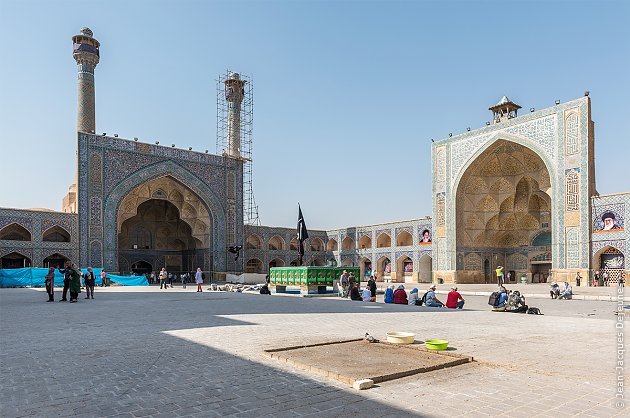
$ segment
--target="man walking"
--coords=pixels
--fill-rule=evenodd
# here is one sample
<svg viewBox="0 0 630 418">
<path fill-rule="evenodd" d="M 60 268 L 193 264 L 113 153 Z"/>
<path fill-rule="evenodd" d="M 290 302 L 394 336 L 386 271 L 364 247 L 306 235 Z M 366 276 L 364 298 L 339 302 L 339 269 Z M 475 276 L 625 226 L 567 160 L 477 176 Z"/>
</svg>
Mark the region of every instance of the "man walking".
<svg viewBox="0 0 630 418">
<path fill-rule="evenodd" d="M 164 289 L 167 289 L 167 282 L 168 274 L 164 266 L 162 268 L 159 274 L 160 288 L 161 290 L 164 285 Z"/>
<path fill-rule="evenodd" d="M 90 299 L 90 295 L 92 300 L 94 298 L 95 276 L 93 272 L 91 267 L 88 267 L 86 273 L 84 277 L 84 281 L 86 290 L 86 298 L 84 299 Z"/>
</svg>

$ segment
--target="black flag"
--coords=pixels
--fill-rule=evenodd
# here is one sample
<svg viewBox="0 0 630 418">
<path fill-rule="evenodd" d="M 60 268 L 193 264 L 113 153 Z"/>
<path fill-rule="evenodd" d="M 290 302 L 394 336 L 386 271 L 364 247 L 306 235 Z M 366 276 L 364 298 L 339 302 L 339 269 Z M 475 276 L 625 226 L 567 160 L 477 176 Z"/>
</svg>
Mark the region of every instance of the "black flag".
<svg viewBox="0 0 630 418">
<path fill-rule="evenodd" d="M 309 237 L 308 233 L 302 213 L 301 209 L 298 203 L 299 215 L 298 213 L 297 234 L 298 246 L 299 262 L 301 266 L 302 264 L 304 252 L 304 247 L 303 242 Z"/>
</svg>

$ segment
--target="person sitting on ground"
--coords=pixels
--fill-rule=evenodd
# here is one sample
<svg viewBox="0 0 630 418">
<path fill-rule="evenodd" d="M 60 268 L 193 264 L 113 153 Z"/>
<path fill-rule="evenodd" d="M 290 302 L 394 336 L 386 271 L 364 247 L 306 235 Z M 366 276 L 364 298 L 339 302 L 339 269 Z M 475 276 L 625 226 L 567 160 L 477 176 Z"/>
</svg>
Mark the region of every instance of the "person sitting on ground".
<svg viewBox="0 0 630 418">
<path fill-rule="evenodd" d="M 408 305 L 419 305 L 419 301 L 418 290 L 417 288 L 413 288 L 410 293 L 409 296 L 408 301 Z"/>
<path fill-rule="evenodd" d="M 265 283 L 260 289 L 260 294 L 264 294 L 271 295 L 271 290 L 270 292 L 268 283 Z"/>
<path fill-rule="evenodd" d="M 528 307 L 525 303 L 525 299 L 518 290 L 510 292 L 508 299 L 506 311 L 516 313 L 526 313 L 528 308 Z"/>
<path fill-rule="evenodd" d="M 386 290 L 385 294 L 384 303 L 394 303 L 394 285 L 390 285 Z"/>
<path fill-rule="evenodd" d="M 440 301 L 438 300 L 435 294 L 436 287 L 435 285 L 431 285 L 426 295 L 425 305 L 428 307 L 442 307 L 445 305 Z"/>
<path fill-rule="evenodd" d="M 504 286 L 501 286 L 499 292 L 499 296 L 497 305 L 493 308 L 493 311 L 505 311 L 507 307 L 507 303 L 509 295 L 508 292 Z"/>
<path fill-rule="evenodd" d="M 559 294 L 558 299 L 572 299 L 572 286 L 567 282 L 565 282 L 564 285 L 565 286 L 561 293 Z"/>
<path fill-rule="evenodd" d="M 404 289 L 404 285 L 400 284 L 396 290 L 395 290 L 393 295 L 394 299 L 393 303 L 396 304 L 408 304 L 408 301 L 406 292 Z"/>
<path fill-rule="evenodd" d="M 371 291 L 369 287 L 370 286 L 365 286 L 361 294 L 363 302 L 370 302 L 372 297 L 371 296 Z"/>
<path fill-rule="evenodd" d="M 465 301 L 461 294 L 457 290 L 459 289 L 454 285 L 451 290 L 447 296 L 446 307 L 453 309 L 463 309 Z"/>
<path fill-rule="evenodd" d="M 350 296 L 351 300 L 357 301 L 361 301 L 363 300 L 359 291 L 359 287 L 357 286 L 352 286 L 350 289 Z"/>
<path fill-rule="evenodd" d="M 560 291 L 559 285 L 555 282 L 553 282 L 550 287 L 550 295 L 552 299 L 555 299 L 559 297 Z"/>
</svg>

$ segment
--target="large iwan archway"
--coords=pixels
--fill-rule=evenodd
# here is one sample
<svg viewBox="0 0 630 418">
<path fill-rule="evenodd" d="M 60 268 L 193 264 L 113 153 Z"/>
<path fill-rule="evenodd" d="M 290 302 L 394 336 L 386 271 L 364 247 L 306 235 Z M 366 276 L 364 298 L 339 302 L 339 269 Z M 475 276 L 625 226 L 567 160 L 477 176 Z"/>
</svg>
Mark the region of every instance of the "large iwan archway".
<svg viewBox="0 0 630 418">
<path fill-rule="evenodd" d="M 458 184 L 456 196 L 456 245 L 458 256 L 458 282 L 485 282 L 484 267 L 481 260 L 490 260 L 492 271 L 499 265 L 503 266 L 505 271 L 518 276 L 532 272 L 527 256 L 532 247 L 533 240 L 541 231 L 551 229 L 551 184 L 549 172 L 543 161 L 538 154 L 525 146 L 500 139 L 478 156 L 466 170 Z"/>
<path fill-rule="evenodd" d="M 125 196 L 121 203 L 118 215 L 118 247 L 119 269 L 122 274 L 130 272 L 141 262 L 151 265 L 153 269 L 158 270 L 165 266 L 169 272 L 177 273 L 194 271 L 198 267 L 204 267 L 204 255 L 211 247 L 211 219 L 207 209 L 196 194 L 175 179 L 168 177 L 162 177 L 139 186 Z"/>
</svg>

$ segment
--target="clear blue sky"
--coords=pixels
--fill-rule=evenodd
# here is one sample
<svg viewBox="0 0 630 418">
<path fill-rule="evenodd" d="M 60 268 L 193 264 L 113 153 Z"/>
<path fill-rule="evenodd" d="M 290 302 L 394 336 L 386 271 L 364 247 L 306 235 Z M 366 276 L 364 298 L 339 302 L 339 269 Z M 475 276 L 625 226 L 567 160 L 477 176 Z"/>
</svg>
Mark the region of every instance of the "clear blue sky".
<svg viewBox="0 0 630 418">
<path fill-rule="evenodd" d="M 76 109 L 76 66 L 71 53 L 71 38 L 83 26 L 90 27 L 101 44 L 101 62 L 96 70 L 97 132 L 117 133 L 122 137 L 215 150 L 216 100 L 214 80 L 229 68 L 254 77 L 254 189 L 263 225 L 295 226 L 299 201 L 309 228 L 333 228 L 415 218 L 431 214 L 430 140 L 482 126 L 491 116 L 487 109 L 505 94 L 525 109 L 549 107 L 557 99 L 568 102 L 590 89 L 596 126 L 597 187 L 601 194 L 630 190 L 627 172 L 630 143 L 627 125 L 630 112 L 630 1 L 350 1 L 344 2 L 322 1 L 16 1 L 0 0 L 0 177 L 2 181 L 0 207 L 45 207 L 57 210 L 74 176 Z"/>
</svg>

